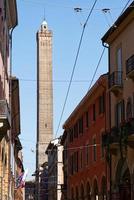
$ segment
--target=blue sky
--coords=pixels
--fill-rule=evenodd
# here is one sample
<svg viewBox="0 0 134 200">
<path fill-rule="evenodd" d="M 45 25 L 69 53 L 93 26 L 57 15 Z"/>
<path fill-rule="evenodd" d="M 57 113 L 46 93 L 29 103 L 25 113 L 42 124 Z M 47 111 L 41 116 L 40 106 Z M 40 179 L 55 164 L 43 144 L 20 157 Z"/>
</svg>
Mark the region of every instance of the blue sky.
<svg viewBox="0 0 134 200">
<path fill-rule="evenodd" d="M 94 0 L 54 0 L 56 1 L 48 0 L 17 0 L 18 14 L 18 24 L 13 33 L 13 66 L 12 73 L 20 79 L 20 100 L 21 122 L 21 134 L 20 136 L 23 148 L 24 167 L 29 169 L 29 173 L 27 179 L 32 179 L 31 175 L 35 170 L 35 160 L 36 156 L 35 152 L 36 140 L 36 67 L 36 34 L 39 29 L 44 17 L 44 9 L 45 11 L 45 16 L 48 23 L 48 27 L 53 31 L 53 92 L 54 100 L 53 98 L 54 110 L 54 138 L 57 129 L 65 98 L 72 70 L 74 63 L 83 25 L 88 15 Z M 102 51 L 103 47 L 102 48 L 101 38 L 112 24 L 120 13 L 128 0 L 114 0 L 110 1 L 106 0 L 98 0 L 94 10 L 88 22 L 84 35 L 80 52 L 75 71 L 69 94 L 57 136 L 63 134 L 62 125 L 86 93 L 88 89 L 95 69 Z M 94 81 L 102 74 L 107 72 L 108 67 L 107 64 L 107 52 L 106 50 L 98 70 Z M 105 15 L 102 11 L 103 8 L 110 8 L 110 12 Z M 79 7 L 83 10 L 79 13 L 74 12 L 75 7 Z"/>
</svg>

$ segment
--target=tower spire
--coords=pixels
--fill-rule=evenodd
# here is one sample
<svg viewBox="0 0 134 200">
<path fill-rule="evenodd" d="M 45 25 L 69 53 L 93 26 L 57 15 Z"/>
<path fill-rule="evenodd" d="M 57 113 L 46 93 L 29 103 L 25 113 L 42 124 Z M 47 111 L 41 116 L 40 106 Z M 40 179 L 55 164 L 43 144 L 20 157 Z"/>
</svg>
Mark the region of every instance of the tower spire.
<svg viewBox="0 0 134 200">
<path fill-rule="evenodd" d="M 44 9 L 44 16 L 43 20 L 46 21 L 46 16 L 45 7 Z"/>
<path fill-rule="evenodd" d="M 44 9 L 44 14 L 43 21 L 41 25 L 41 29 L 44 30 L 44 29 L 48 29 L 48 25 L 46 20 L 46 16 L 45 7 Z"/>
</svg>

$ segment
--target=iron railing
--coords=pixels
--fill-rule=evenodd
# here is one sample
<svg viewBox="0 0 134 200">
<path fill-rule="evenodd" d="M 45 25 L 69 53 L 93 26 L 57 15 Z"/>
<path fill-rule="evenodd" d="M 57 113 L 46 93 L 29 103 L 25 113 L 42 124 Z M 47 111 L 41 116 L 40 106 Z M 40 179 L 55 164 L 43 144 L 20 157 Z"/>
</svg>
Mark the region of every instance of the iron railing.
<svg viewBox="0 0 134 200">
<path fill-rule="evenodd" d="M 115 71 L 109 75 L 109 88 L 114 87 L 112 86 L 117 86 L 122 87 L 123 82 L 122 77 L 122 71 Z"/>
<path fill-rule="evenodd" d="M 134 70 L 134 55 L 133 55 L 127 59 L 126 64 L 126 73 L 127 75 Z"/>
<path fill-rule="evenodd" d="M 3 123 L 3 126 L 9 126 L 7 127 L 8 129 L 11 125 L 11 119 L 10 112 L 7 101 L 5 100 L 0 100 L 0 123 Z"/>
</svg>

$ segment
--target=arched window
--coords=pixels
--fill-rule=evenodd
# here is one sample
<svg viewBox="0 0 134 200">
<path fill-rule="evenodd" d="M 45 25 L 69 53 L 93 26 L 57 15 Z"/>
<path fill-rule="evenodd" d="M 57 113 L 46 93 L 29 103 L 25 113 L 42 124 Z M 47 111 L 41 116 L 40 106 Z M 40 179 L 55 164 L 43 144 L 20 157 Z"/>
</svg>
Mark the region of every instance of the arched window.
<svg viewBox="0 0 134 200">
<path fill-rule="evenodd" d="M 107 189 L 106 184 L 106 179 L 103 175 L 101 183 L 101 190 L 102 200 L 106 200 L 106 193 Z"/>
<path fill-rule="evenodd" d="M 76 185 L 76 193 L 75 197 L 77 198 L 74 199 L 78 200 L 79 198 L 78 187 Z"/>
<path fill-rule="evenodd" d="M 7 164 L 7 154 L 5 154 L 5 164 L 4 162 L 6 168 Z"/>
<path fill-rule="evenodd" d="M 2 147 L 2 163 L 4 160 L 4 147 Z"/>
<path fill-rule="evenodd" d="M 81 200 L 84 200 L 84 187 L 82 183 L 81 186 Z"/>
<path fill-rule="evenodd" d="M 94 200 L 98 200 L 99 198 L 98 197 L 98 192 L 99 194 L 98 190 L 98 186 L 96 178 L 94 181 L 93 190 Z"/>
<path fill-rule="evenodd" d="M 71 200 L 74 200 L 74 189 L 72 187 L 71 192 Z"/>
<path fill-rule="evenodd" d="M 86 190 L 87 200 L 91 200 L 91 194 L 90 185 L 88 181 L 86 188 Z"/>
</svg>

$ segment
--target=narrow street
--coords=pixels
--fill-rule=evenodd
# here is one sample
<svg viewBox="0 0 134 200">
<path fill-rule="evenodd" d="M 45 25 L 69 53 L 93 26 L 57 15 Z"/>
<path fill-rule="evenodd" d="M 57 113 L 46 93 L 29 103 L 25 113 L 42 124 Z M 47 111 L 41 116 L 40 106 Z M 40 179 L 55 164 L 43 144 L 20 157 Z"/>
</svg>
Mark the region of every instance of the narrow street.
<svg viewBox="0 0 134 200">
<path fill-rule="evenodd" d="M 134 200 L 134 78 L 134 0 L 107 1 L 93 0 L 78 1 L 58 0 L 53 1 L 43 0 L 0 0 L 0 200 Z"/>
</svg>

